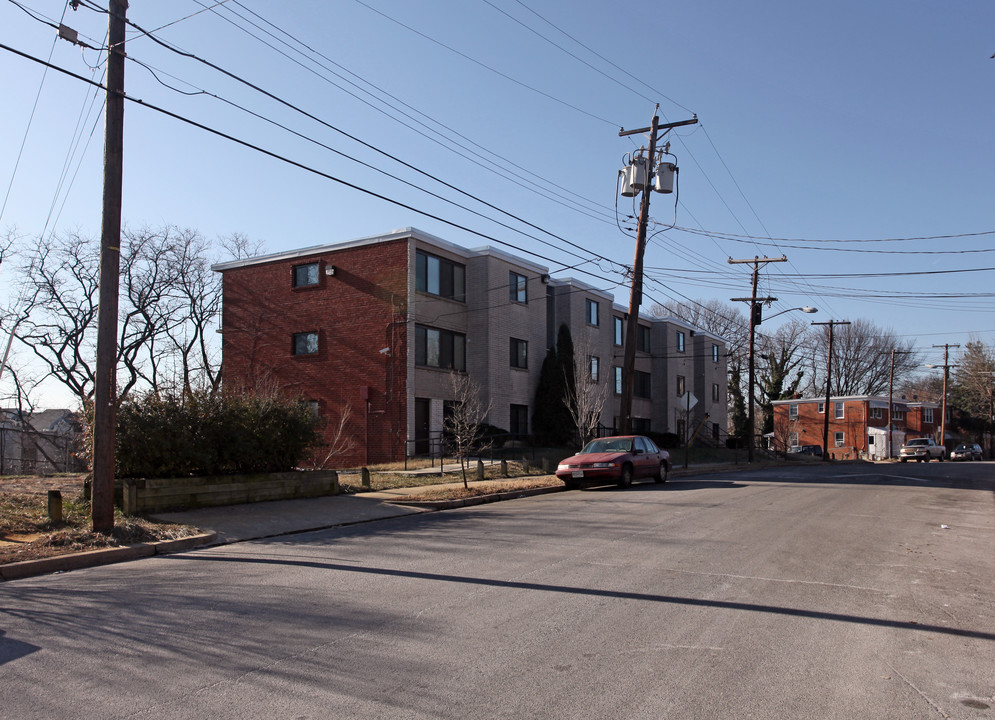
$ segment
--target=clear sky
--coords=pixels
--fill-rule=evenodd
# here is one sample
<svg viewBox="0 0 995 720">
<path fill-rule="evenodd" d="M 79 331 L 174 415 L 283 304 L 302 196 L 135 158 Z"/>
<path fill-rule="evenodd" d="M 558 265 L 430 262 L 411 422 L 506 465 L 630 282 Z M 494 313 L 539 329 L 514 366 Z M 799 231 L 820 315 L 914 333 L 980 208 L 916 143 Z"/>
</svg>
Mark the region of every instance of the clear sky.
<svg viewBox="0 0 995 720">
<path fill-rule="evenodd" d="M 209 239 L 239 231 L 275 252 L 416 227 L 467 247 L 494 245 L 616 294 L 618 303 L 629 302 L 621 266 L 633 263 L 632 200 L 617 197 L 616 182 L 623 157 L 646 139 L 619 137 L 619 130 L 646 127 L 659 103 L 661 123 L 699 117 L 699 125 L 673 130 L 669 137 L 680 171 L 677 195 L 651 197 L 655 234 L 647 249 L 647 306 L 672 299 L 728 299 L 749 295 L 749 265 L 728 265 L 727 259 L 786 255 L 789 262 L 766 266 L 760 292 L 781 299 L 767 314 L 807 304 L 820 308 L 810 321 L 867 319 L 928 349 L 926 361 L 943 362 L 937 344 L 995 340 L 995 58 L 995 3 L 983 0 L 943 3 L 908 0 L 750 3 L 704 0 L 626 6 L 593 0 L 306 0 L 290 3 L 131 0 L 128 18 L 166 44 L 213 63 L 322 121 L 318 122 L 189 57 L 164 49 L 132 27 L 127 38 L 126 93 L 411 208 L 404 208 L 129 102 L 126 106 L 124 220 L 129 227 L 170 224 L 197 229 Z M 29 236 L 69 229 L 100 235 L 103 99 L 86 85 L 0 50 L 3 99 L 0 115 L 0 228 Z M 107 17 L 85 4 L 74 12 L 59 0 L 0 0 L 0 43 L 100 81 L 104 55 L 56 40 L 51 24 L 72 26 L 91 47 L 103 46 Z M 5 266 L 0 282 L 8 287 L 12 276 Z"/>
</svg>

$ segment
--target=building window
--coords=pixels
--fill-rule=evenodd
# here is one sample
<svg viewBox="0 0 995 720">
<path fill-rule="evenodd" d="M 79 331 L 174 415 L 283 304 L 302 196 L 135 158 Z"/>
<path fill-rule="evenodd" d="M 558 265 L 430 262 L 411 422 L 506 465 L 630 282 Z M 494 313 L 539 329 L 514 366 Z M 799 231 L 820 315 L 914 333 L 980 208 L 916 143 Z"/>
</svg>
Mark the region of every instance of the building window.
<svg viewBox="0 0 995 720">
<path fill-rule="evenodd" d="M 415 355 L 416 365 L 426 367 L 455 370 L 462 372 L 466 370 L 465 347 L 466 340 L 465 335 L 445 330 L 416 325 L 415 332 Z"/>
<path fill-rule="evenodd" d="M 905 411 L 895 408 L 892 415 L 893 420 L 898 421 L 900 420 L 903 421 L 905 420 Z"/>
<path fill-rule="evenodd" d="M 465 266 L 461 264 L 420 251 L 416 251 L 416 290 L 461 302 L 465 301 Z"/>
<path fill-rule="evenodd" d="M 637 328 L 637 350 L 647 353 L 651 353 L 651 328 L 646 326 L 639 325 Z"/>
<path fill-rule="evenodd" d="M 715 382 L 712 386 L 712 401 L 715 403 L 719 403 L 721 398 L 720 393 L 720 385 Z"/>
<path fill-rule="evenodd" d="M 684 395 L 686 387 L 685 376 L 679 375 L 676 378 L 676 395 L 679 397 Z"/>
<path fill-rule="evenodd" d="M 623 346 L 624 330 L 624 325 L 623 318 L 619 317 L 613 317 L 613 342 L 615 346 Z"/>
<path fill-rule="evenodd" d="M 676 433 L 678 437 L 682 439 L 686 437 L 685 431 L 686 423 L 685 418 L 678 418 L 676 422 Z"/>
<path fill-rule="evenodd" d="M 799 437 L 797 432 L 791 432 L 789 435 L 789 447 L 797 447 L 799 444 Z"/>
<path fill-rule="evenodd" d="M 719 346 L 716 344 L 712 344 L 712 359 L 714 363 L 719 363 Z"/>
<path fill-rule="evenodd" d="M 789 419 L 794 420 L 798 418 L 798 404 L 792 404 L 788 406 L 788 411 Z"/>
<path fill-rule="evenodd" d="M 318 332 L 309 332 L 297 333 L 293 335 L 292 350 L 292 355 L 310 355 L 317 354 L 319 345 L 318 340 Z"/>
<path fill-rule="evenodd" d="M 632 430 L 634 434 L 639 434 L 643 435 L 651 433 L 651 419 L 645 418 L 639 418 L 633 417 L 631 420 Z"/>
<path fill-rule="evenodd" d="M 593 326 L 599 326 L 599 303 L 590 299 L 586 299 L 586 323 Z"/>
<path fill-rule="evenodd" d="M 527 277 L 510 270 L 509 275 L 509 300 L 512 302 L 523 303 L 527 303 Z"/>
<path fill-rule="evenodd" d="M 685 344 L 685 333 L 682 331 L 677 331 L 676 342 L 678 352 L 685 352 L 686 347 Z"/>
<path fill-rule="evenodd" d="M 598 383 L 600 379 L 600 358 L 596 356 L 589 356 L 588 360 L 589 366 L 589 378 L 591 382 Z"/>
<path fill-rule="evenodd" d="M 882 419 L 883 415 L 882 408 L 878 407 L 873 407 L 870 411 L 870 417 L 873 419 Z"/>
<path fill-rule="evenodd" d="M 825 403 L 820 401 L 817 405 L 817 412 L 822 415 L 825 411 Z"/>
<path fill-rule="evenodd" d="M 843 447 L 845 440 L 845 432 L 834 432 L 834 447 Z"/>
<path fill-rule="evenodd" d="M 923 408 L 923 422 L 926 423 L 930 423 L 930 424 L 934 422 L 934 415 L 933 408 Z"/>
<path fill-rule="evenodd" d="M 302 287 L 315 286 L 319 284 L 319 264 L 315 262 L 307 264 L 295 266 L 293 268 L 293 287 L 297 288 Z"/>
<path fill-rule="evenodd" d="M 642 398 L 651 398 L 651 377 L 650 373 L 639 371 L 634 371 L 633 380 L 633 395 Z"/>
<path fill-rule="evenodd" d="M 617 395 L 621 395 L 623 390 L 622 371 L 622 368 L 615 366 L 613 369 L 613 375 L 614 393 Z"/>
<path fill-rule="evenodd" d="M 834 402 L 834 415 L 835 419 L 844 419 L 845 415 L 844 404 L 843 402 Z"/>
<path fill-rule="evenodd" d="M 528 355 L 527 348 L 528 344 L 527 341 L 515 338 L 510 338 L 510 363 L 511 367 L 526 369 L 528 367 L 527 356 Z"/>
<path fill-rule="evenodd" d="M 529 409 L 527 405 L 513 404 L 510 407 L 509 429 L 512 436 L 521 436 L 528 435 L 529 429 L 528 430 Z"/>
<path fill-rule="evenodd" d="M 320 406 L 318 400 L 306 400 L 305 404 L 312 418 L 317 419 L 319 416 Z"/>
</svg>

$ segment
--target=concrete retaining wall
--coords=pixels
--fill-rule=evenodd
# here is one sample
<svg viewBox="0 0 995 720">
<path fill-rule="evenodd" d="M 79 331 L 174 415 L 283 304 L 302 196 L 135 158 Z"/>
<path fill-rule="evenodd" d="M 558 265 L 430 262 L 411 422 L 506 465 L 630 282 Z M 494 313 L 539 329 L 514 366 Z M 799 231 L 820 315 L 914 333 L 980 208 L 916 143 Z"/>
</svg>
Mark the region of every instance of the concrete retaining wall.
<svg viewBox="0 0 995 720">
<path fill-rule="evenodd" d="M 126 514 L 135 514 L 276 500 L 337 495 L 340 490 L 336 471 L 311 471 L 211 477 L 148 479 L 123 479 L 123 509 Z"/>
</svg>

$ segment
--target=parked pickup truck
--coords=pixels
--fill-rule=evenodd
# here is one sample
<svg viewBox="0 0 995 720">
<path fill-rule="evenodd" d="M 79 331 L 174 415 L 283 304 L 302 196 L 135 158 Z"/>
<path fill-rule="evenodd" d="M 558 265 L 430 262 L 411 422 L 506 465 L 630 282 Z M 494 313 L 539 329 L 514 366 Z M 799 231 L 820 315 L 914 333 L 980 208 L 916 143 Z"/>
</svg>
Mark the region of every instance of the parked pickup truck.
<svg viewBox="0 0 995 720">
<path fill-rule="evenodd" d="M 905 462 L 909 460 L 915 460 L 921 462 L 927 462 L 932 459 L 936 459 L 942 462 L 945 458 L 946 453 L 946 449 L 943 445 L 939 445 L 930 437 L 908 439 L 905 444 L 901 447 L 899 456 L 901 462 Z"/>
</svg>

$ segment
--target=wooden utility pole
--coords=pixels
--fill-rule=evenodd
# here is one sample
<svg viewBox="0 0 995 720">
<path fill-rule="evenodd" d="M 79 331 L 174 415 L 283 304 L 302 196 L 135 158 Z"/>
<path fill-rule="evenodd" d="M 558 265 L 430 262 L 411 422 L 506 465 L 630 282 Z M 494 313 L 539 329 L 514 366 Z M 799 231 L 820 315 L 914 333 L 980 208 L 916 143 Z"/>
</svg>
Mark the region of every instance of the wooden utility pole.
<svg viewBox="0 0 995 720">
<path fill-rule="evenodd" d="M 117 392 L 116 373 L 123 172 L 123 141 L 125 40 L 127 0 L 110 0 L 108 26 L 107 90 L 105 118 L 104 171 L 99 293 L 97 350 L 94 395 L 93 446 L 93 472 L 91 502 L 92 528 L 95 532 L 110 532 L 114 525 L 114 508 L 113 504 L 115 427 Z"/>
<path fill-rule="evenodd" d="M 949 373 L 949 368 L 953 366 L 949 364 L 949 351 L 950 347 L 959 348 L 959 344 L 946 344 L 942 345 L 933 345 L 934 348 L 944 347 L 944 362 L 942 366 L 944 372 L 943 381 L 943 390 L 941 408 L 940 431 L 938 444 L 944 445 L 945 441 L 945 428 L 946 412 L 947 392 Z"/>
<path fill-rule="evenodd" d="M 652 167 L 656 158 L 657 133 L 664 129 L 664 135 L 674 127 L 697 124 L 697 118 L 690 120 L 660 125 L 656 112 L 660 109 L 658 104 L 650 127 L 628 131 L 622 130 L 618 133 L 620 137 L 638 134 L 649 133 L 649 143 L 646 161 L 646 184 L 642 191 L 635 252 L 632 274 L 629 309 L 625 329 L 622 381 L 623 385 L 619 413 L 619 429 L 622 434 L 630 434 L 632 430 L 632 413 L 634 370 L 639 308 L 642 300 L 643 260 L 647 239 L 647 231 L 652 181 Z"/>
<path fill-rule="evenodd" d="M 850 325 L 850 321 L 831 321 L 820 323 L 814 322 L 810 325 L 828 325 L 829 329 L 828 344 L 827 367 L 826 392 L 826 396 L 824 412 L 823 452 L 822 457 L 823 461 L 830 461 L 828 442 L 829 432 L 829 422 L 831 398 L 832 347 L 833 345 L 833 330 L 836 325 Z"/>
<path fill-rule="evenodd" d="M 762 323 L 762 304 L 776 302 L 779 298 L 771 297 L 757 298 L 759 269 L 761 264 L 765 264 L 773 262 L 787 262 L 787 257 L 783 255 L 779 258 L 759 258 L 736 260 L 729 258 L 728 264 L 753 264 L 752 283 L 752 293 L 750 298 L 731 298 L 732 301 L 748 302 L 750 306 L 748 357 L 748 460 L 751 464 L 754 460 L 755 436 L 755 402 L 754 397 L 755 375 L 755 328 Z"/>
</svg>

